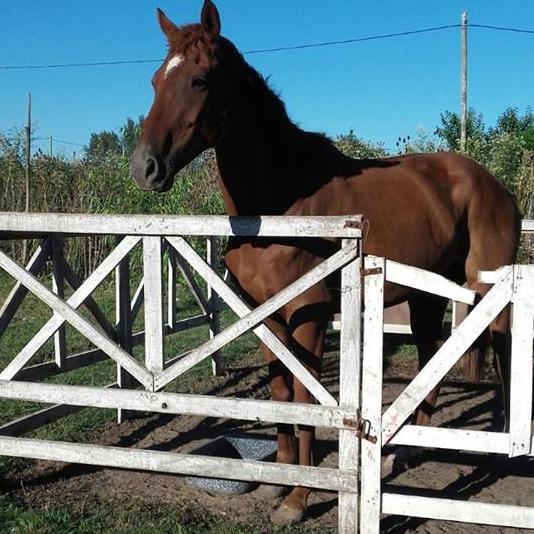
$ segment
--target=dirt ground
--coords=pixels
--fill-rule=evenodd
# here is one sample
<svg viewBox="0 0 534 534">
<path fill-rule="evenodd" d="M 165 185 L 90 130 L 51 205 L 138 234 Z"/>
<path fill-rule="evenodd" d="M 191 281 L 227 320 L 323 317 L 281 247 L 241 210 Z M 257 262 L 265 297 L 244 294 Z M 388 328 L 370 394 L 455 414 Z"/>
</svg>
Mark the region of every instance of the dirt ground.
<svg viewBox="0 0 534 534">
<path fill-rule="evenodd" d="M 33 462 L 11 480 L 6 481 L 8 488 L 15 496 L 22 491 L 25 502 L 36 507 L 60 502 L 74 512 L 86 510 L 104 501 L 124 502 L 133 499 L 154 503 L 164 503 L 199 507 L 214 515 L 238 517 L 266 525 L 265 532 L 272 532 L 268 518 L 271 505 L 258 499 L 253 492 L 239 496 L 211 495 L 188 486 L 182 477 L 157 474 L 43 462 Z M 386 490 L 482 501 L 534 506 L 534 460 L 526 458 L 514 460 L 487 455 L 425 450 L 413 459 L 410 466 L 382 479 Z M 109 423 L 105 429 L 91 435 L 89 441 L 94 443 L 181 452 L 189 452 L 205 440 L 229 432 L 274 435 L 273 425 L 186 416 L 162 416 L 146 415 L 119 426 Z M 436 423 L 452 427 L 494 430 L 500 425 L 496 400 L 497 389 L 490 381 L 475 387 L 453 377 L 446 385 L 440 397 L 435 418 Z M 516 533 L 520 530 L 390 516 L 383 518 L 381 531 L 389 533 Z M 266 368 L 258 361 L 257 365 L 230 368 L 226 377 L 212 393 L 225 396 L 267 397 Z M 337 523 L 337 498 L 335 493 L 314 492 L 311 497 L 310 506 L 303 525 L 306 531 L 335 531 Z M 385 373 L 385 400 L 388 404 L 399 394 L 414 374 L 415 359 L 402 357 L 389 361 Z M 318 429 L 317 459 L 322 466 L 335 466 L 337 461 L 337 432 Z M 331 354 L 326 361 L 324 382 L 332 392 L 336 392 L 337 358 Z"/>
</svg>

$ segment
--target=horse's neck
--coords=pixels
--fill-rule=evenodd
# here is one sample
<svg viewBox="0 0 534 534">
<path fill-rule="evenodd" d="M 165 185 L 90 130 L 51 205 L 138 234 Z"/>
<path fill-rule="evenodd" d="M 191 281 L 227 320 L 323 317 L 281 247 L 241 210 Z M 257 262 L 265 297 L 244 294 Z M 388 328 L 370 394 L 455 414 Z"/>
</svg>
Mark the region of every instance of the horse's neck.
<svg viewBox="0 0 534 534">
<path fill-rule="evenodd" d="M 226 136 L 223 143 L 216 147 L 217 158 L 221 179 L 221 186 L 227 210 L 230 215 L 271 215 L 284 214 L 301 196 L 308 196 L 333 177 L 350 174 L 355 163 L 342 155 L 325 140 L 300 130 L 293 125 L 287 125 L 274 134 L 267 135 L 249 118 L 245 123 L 236 128 L 234 133 Z"/>
</svg>

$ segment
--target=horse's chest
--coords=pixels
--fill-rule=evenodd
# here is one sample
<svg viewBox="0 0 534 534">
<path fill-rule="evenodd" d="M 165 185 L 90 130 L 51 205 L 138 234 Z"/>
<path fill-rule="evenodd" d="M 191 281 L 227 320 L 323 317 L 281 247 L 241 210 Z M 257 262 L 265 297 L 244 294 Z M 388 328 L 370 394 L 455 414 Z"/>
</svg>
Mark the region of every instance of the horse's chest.
<svg viewBox="0 0 534 534">
<path fill-rule="evenodd" d="M 312 259 L 293 247 L 279 245 L 261 246 L 254 246 L 247 243 L 235 248 L 231 248 L 226 252 L 225 260 L 228 270 L 246 295 L 256 303 L 264 302 L 296 280 L 312 267 Z"/>
</svg>

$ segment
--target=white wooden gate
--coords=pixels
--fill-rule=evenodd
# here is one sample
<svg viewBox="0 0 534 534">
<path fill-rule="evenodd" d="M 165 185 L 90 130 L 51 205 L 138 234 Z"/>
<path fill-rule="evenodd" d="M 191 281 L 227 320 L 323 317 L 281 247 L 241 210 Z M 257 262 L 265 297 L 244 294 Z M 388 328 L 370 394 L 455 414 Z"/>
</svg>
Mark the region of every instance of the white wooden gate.
<svg viewBox="0 0 534 534">
<path fill-rule="evenodd" d="M 0 335 L 5 329 L 23 292 L 29 290 L 51 308 L 55 314 L 0 373 L 0 398 L 50 403 L 53 407 L 0 428 L 0 455 L 292 485 L 339 491 L 339 530 L 343 533 L 378 533 L 380 514 L 421 515 L 430 518 L 534 528 L 534 510 L 520 507 L 381 493 L 381 448 L 387 444 L 458 449 L 514 455 L 532 454 L 531 417 L 532 395 L 532 346 L 534 311 L 534 271 L 532 266 L 508 266 L 494 273 L 481 273 L 482 281 L 495 284 L 429 363 L 387 410 L 382 414 L 383 290 L 386 281 L 411 287 L 472 305 L 475 294 L 437 275 L 380 258 L 367 257 L 362 271 L 359 255 L 360 217 L 248 218 L 208 217 L 108 216 L 0 213 L 0 238 L 42 237 L 43 241 L 25 269 L 0 251 L 0 267 L 17 280 L 13 291 L 0 310 Z M 186 414 L 334 428 L 339 430 L 339 468 L 307 467 L 186 455 L 166 452 L 47 441 L 19 437 L 22 433 L 86 406 L 176 414 Z M 404 424 L 408 417 L 497 314 L 511 301 L 514 309 L 510 432 L 504 433 L 417 427 Z M 342 238 L 342 249 L 258 308 L 251 310 L 182 236 L 288 236 Z M 236 337 L 252 329 L 313 394 L 319 405 L 309 405 L 162 392 L 165 386 L 202 360 L 213 355 Z M 325 389 L 262 322 L 276 310 L 336 270 L 342 272 L 341 297 L 340 390 L 339 401 Z M 90 234 L 123 236 L 113 251 L 82 284 L 60 259 L 59 238 Z M 171 296 L 165 321 L 162 294 L 162 247 L 170 247 L 170 293 L 177 268 L 183 272 L 204 314 L 177 322 Z M 110 357 L 118 364 L 118 389 L 55 384 L 39 382 L 45 377 Z M 210 324 L 213 333 L 205 344 L 183 355 L 164 355 L 163 335 L 200 324 Z M 117 324 L 112 326 L 90 298 L 95 289 L 114 269 L 117 276 Z M 241 319 L 226 329 L 218 332 L 213 298 L 204 295 L 196 286 L 190 269 L 197 271 L 207 282 L 212 294 L 225 301 Z M 66 321 L 95 344 L 96 350 L 67 357 L 62 329 Z M 127 259 L 131 250 L 143 247 L 144 277 L 130 302 Z M 34 353 L 54 335 L 56 360 L 30 366 Z M 49 255 L 54 259 L 54 283 L 51 291 L 35 276 Z M 144 302 L 145 332 L 132 334 L 132 318 Z M 131 355 L 135 343 L 145 343 L 145 357 L 143 363 Z M 78 312 L 85 303 L 99 324 L 97 328 Z M 63 297 L 63 278 L 76 289 L 69 299 Z M 361 320 L 362 286 L 366 313 Z M 133 389 L 134 381 L 142 385 L 142 390 Z"/>
<path fill-rule="evenodd" d="M 0 237 L 40 237 L 44 240 L 26 269 L 0 250 L 0 267 L 16 280 L 15 288 L 1 310 L 6 325 L 23 292 L 28 290 L 54 310 L 53 316 L 0 373 L 0 398 L 4 398 L 55 404 L 56 418 L 63 414 L 61 407 L 93 407 L 230 418 L 277 423 L 299 424 L 339 429 L 339 468 L 318 468 L 170 453 L 166 452 L 39 440 L 18 436 L 48 421 L 51 417 L 35 416 L 0 428 L 0 455 L 79 463 L 320 488 L 339 492 L 339 523 L 341 533 L 355 532 L 358 524 L 359 402 L 359 385 L 361 353 L 361 261 L 359 255 L 360 217 L 255 217 L 249 218 L 205 217 L 115 216 L 1 213 L 0 218 Z M 343 239 L 340 250 L 260 306 L 251 310 L 182 236 L 318 237 Z M 160 391 L 169 383 L 203 360 L 211 356 L 242 334 L 252 329 L 317 399 L 319 405 L 311 405 L 169 393 Z M 318 282 L 341 268 L 341 302 L 340 397 L 338 401 L 263 323 L 264 319 Z M 123 236 L 116 247 L 84 282 L 76 281 L 74 293 L 66 300 L 63 296 L 61 274 L 70 273 L 65 262 L 55 265 L 55 284 L 51 291 L 35 276 L 54 240 L 74 235 L 107 235 Z M 162 249 L 169 246 L 205 313 L 199 317 L 164 325 L 162 292 Z M 39 382 L 47 373 L 68 370 L 106 357 L 113 359 L 119 367 L 118 389 L 66 385 Z M 163 340 L 164 334 L 206 322 L 212 325 L 212 338 L 192 351 L 176 356 L 164 355 Z M 194 286 L 194 277 L 186 275 L 192 267 L 241 319 L 224 330 L 214 331 L 214 310 Z M 118 274 L 117 329 L 110 325 L 89 298 L 97 287 L 115 268 Z M 61 329 L 67 322 L 98 347 L 90 355 L 66 357 Z M 130 303 L 127 256 L 137 246 L 142 246 L 144 278 Z M 56 336 L 56 361 L 28 367 L 37 350 L 52 336 Z M 132 316 L 140 307 L 144 303 L 145 331 L 136 335 L 131 333 Z M 100 324 L 96 327 L 77 310 L 84 302 Z M 132 346 L 139 341 L 145 344 L 144 362 L 132 356 Z M 174 300 L 171 296 L 169 312 L 172 318 Z M 134 381 L 141 385 L 141 390 L 132 389 Z"/>
<path fill-rule="evenodd" d="M 534 528 L 534 508 L 389 493 L 381 493 L 381 448 L 388 444 L 505 454 L 511 457 L 533 454 L 532 427 L 533 332 L 534 324 L 534 266 L 528 265 L 507 266 L 495 272 L 480 273 L 480 281 L 494 285 L 458 327 L 429 362 L 390 406 L 382 413 L 382 385 L 383 289 L 385 281 L 401 284 L 472 305 L 474 295 L 469 291 L 441 278 L 379 258 L 365 258 L 366 275 L 364 286 L 365 313 L 364 320 L 362 382 L 362 418 L 369 421 L 368 430 L 377 440 L 362 442 L 361 469 L 361 532 L 378 534 L 380 514 L 391 514 L 475 523 L 523 528 Z M 490 323 L 510 302 L 513 308 L 510 417 L 510 432 L 492 432 L 416 426 L 404 423 L 430 391 L 434 388 Z"/>
</svg>

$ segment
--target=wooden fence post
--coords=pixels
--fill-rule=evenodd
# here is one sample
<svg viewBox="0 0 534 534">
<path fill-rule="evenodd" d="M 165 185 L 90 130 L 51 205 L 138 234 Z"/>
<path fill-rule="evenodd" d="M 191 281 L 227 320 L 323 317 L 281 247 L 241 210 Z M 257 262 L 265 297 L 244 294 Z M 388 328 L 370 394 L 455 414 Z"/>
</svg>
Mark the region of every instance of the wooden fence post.
<svg viewBox="0 0 534 534">
<path fill-rule="evenodd" d="M 533 350 L 534 300 L 534 266 L 513 265 L 514 276 L 512 300 L 513 304 L 512 337 L 511 353 L 509 417 L 510 415 L 510 431 L 509 456 L 514 457 L 531 454 L 532 416 Z"/>
<path fill-rule="evenodd" d="M 65 293 L 65 280 L 62 257 L 63 253 L 63 240 L 61 236 L 54 236 L 52 239 L 52 289 L 55 294 L 62 299 L 64 299 Z M 54 335 L 54 346 L 55 360 L 56 364 L 60 369 L 64 368 L 66 360 L 66 336 L 65 325 L 62 325 Z"/>
<path fill-rule="evenodd" d="M 210 321 L 209 326 L 210 339 L 213 339 L 220 331 L 220 299 L 208 281 L 207 288 L 207 299 L 209 306 Z M 218 272 L 218 252 L 219 254 L 217 236 L 209 236 L 207 239 L 207 262 L 214 271 Z M 212 359 L 212 369 L 215 376 L 221 375 L 223 371 L 223 366 L 222 349 L 213 354 Z"/>
<path fill-rule="evenodd" d="M 176 320 L 176 295 L 177 273 L 177 265 L 176 252 L 173 247 L 167 244 L 166 247 L 168 258 L 167 296 L 167 324 L 170 329 L 174 328 Z"/>
<path fill-rule="evenodd" d="M 362 382 L 362 419 L 372 440 L 364 439 L 361 446 L 361 471 L 360 475 L 361 491 L 360 512 L 361 534 L 379 534 L 380 530 L 381 496 L 381 455 L 382 445 L 381 434 L 383 361 L 384 283 L 386 263 L 384 258 L 365 258 L 365 262 L 364 291 L 363 345 Z"/>
<path fill-rule="evenodd" d="M 143 258 L 145 289 L 144 294 L 145 340 L 145 362 L 147 370 L 157 373 L 162 371 L 164 367 L 163 340 L 163 295 L 162 272 L 162 238 L 158 236 L 148 236 L 143 238 Z"/>
<path fill-rule="evenodd" d="M 133 354 L 132 335 L 132 317 L 130 301 L 130 255 L 128 254 L 119 263 L 115 269 L 116 313 L 116 318 L 117 338 L 120 346 L 129 354 Z M 121 388 L 132 389 L 138 382 L 123 368 L 117 363 L 117 385 Z M 117 411 L 117 421 L 119 424 L 133 417 L 134 412 L 119 408 Z M 118 243 L 121 238 L 117 238 Z"/>
<path fill-rule="evenodd" d="M 361 249 L 360 256 L 342 269 L 341 274 L 341 321 L 340 344 L 340 407 L 353 409 L 356 414 L 360 407 L 361 332 Z M 354 534 L 358 532 L 359 522 L 359 488 L 355 487 L 353 492 L 339 492 L 339 534 Z M 348 429 L 339 431 L 339 468 L 357 473 L 360 460 L 360 442 L 355 430 Z M 341 241 L 343 248 L 351 245 L 353 240 L 345 239 Z"/>
</svg>

